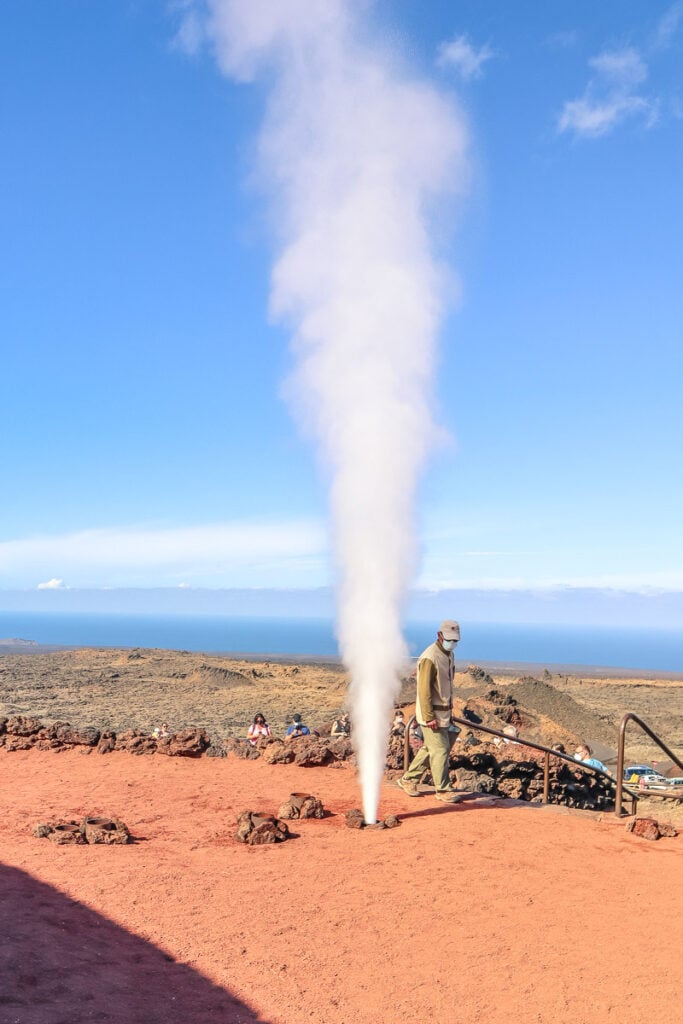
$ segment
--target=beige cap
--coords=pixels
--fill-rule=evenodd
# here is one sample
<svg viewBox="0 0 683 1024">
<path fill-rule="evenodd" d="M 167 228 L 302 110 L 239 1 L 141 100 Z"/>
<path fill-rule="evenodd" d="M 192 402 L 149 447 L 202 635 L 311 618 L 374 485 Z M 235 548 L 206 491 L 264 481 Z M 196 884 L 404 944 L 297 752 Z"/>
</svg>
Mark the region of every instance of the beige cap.
<svg viewBox="0 0 683 1024">
<path fill-rule="evenodd" d="M 458 622 L 453 620 L 445 620 L 440 624 L 439 631 L 445 640 L 460 640 L 460 628 Z"/>
</svg>

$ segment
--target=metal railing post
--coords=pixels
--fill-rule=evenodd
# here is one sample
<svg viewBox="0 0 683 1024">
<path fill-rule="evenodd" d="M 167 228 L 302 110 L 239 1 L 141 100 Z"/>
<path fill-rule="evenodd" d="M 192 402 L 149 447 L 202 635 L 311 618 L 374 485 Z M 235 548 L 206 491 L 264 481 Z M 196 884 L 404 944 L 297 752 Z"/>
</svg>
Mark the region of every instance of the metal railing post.
<svg viewBox="0 0 683 1024">
<path fill-rule="evenodd" d="M 506 743 L 511 743 L 545 753 L 544 768 L 544 786 L 543 799 L 546 804 L 549 800 L 549 780 L 550 756 L 569 764 L 575 768 L 593 775 L 601 776 L 616 787 L 616 814 L 621 815 L 621 800 L 624 790 L 633 802 L 637 801 L 637 795 L 623 786 L 623 771 L 616 780 L 609 773 L 577 761 L 573 757 L 535 742 L 517 737 L 513 739 L 503 732 L 483 725 L 474 723 L 467 719 L 452 715 L 452 721 L 469 729 L 499 738 Z M 413 714 L 406 724 L 404 739 L 404 772 L 408 769 L 410 761 L 409 735 L 412 724 L 417 720 Z M 683 764 L 672 754 L 668 750 L 635 715 L 629 715 L 646 729 L 683 771 Z"/>
<path fill-rule="evenodd" d="M 621 796 L 623 785 L 625 738 L 626 727 L 629 721 L 634 721 L 664 752 L 667 756 L 672 761 L 683 771 L 683 763 L 649 727 L 634 712 L 628 712 L 623 717 L 620 724 L 618 746 L 617 771 L 617 789 L 615 807 L 616 816 L 621 816 Z M 634 814 L 638 796 L 630 794 L 634 801 Z M 656 794 L 666 796 L 669 794 Z"/>
</svg>

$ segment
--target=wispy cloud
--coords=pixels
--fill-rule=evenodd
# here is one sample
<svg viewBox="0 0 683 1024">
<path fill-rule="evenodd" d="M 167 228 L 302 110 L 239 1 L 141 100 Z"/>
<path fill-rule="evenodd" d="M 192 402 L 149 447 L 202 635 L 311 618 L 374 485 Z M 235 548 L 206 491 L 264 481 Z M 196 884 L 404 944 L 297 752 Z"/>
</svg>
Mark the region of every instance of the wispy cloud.
<svg viewBox="0 0 683 1024">
<path fill-rule="evenodd" d="M 283 569 L 295 575 L 298 569 L 325 558 L 326 538 L 321 524 L 315 520 L 292 520 L 281 522 L 244 521 L 175 528 L 144 527 L 93 529 L 61 535 L 37 536 L 0 542 L 0 587 L 35 586 L 35 579 L 44 579 L 51 571 L 56 574 L 46 582 L 37 585 L 40 590 L 64 589 L 63 579 L 68 579 L 73 586 L 142 585 L 176 584 L 202 580 L 217 585 L 261 585 L 263 576 L 276 578 Z"/>
<path fill-rule="evenodd" d="M 463 34 L 450 41 L 441 44 L 438 51 L 437 63 L 441 66 L 453 69 L 465 80 L 481 78 L 483 74 L 483 65 L 495 56 L 495 52 L 486 44 L 478 48 L 472 45 L 467 36 Z"/>
<path fill-rule="evenodd" d="M 605 51 L 589 61 L 590 66 L 606 81 L 615 85 L 615 87 L 626 91 L 633 89 L 647 78 L 647 68 L 640 54 L 632 46 L 618 51 Z"/>
<path fill-rule="evenodd" d="M 171 48 L 191 56 L 197 55 L 206 40 L 204 24 L 194 5 L 194 0 L 174 0 L 169 6 L 169 10 L 179 16 L 179 26 L 171 42 Z"/>
<path fill-rule="evenodd" d="M 594 138 L 605 135 L 628 118 L 640 117 L 647 128 L 652 126 L 658 118 L 659 103 L 656 99 L 643 95 L 641 88 L 647 78 L 648 68 L 640 54 L 633 46 L 618 50 L 607 50 L 594 57 L 589 63 L 593 73 L 582 96 L 566 102 L 558 120 L 558 131 L 571 132 L 577 137 Z"/>
<path fill-rule="evenodd" d="M 653 48 L 658 49 L 665 49 L 672 45 L 674 39 L 683 21 L 683 0 L 679 0 L 672 4 L 659 20 L 655 31 L 653 43 Z"/>
<path fill-rule="evenodd" d="M 577 45 L 579 38 L 579 33 L 575 30 L 565 30 L 553 33 L 546 38 L 545 45 L 552 49 L 570 49 Z"/>
<path fill-rule="evenodd" d="M 517 575 L 490 575 L 482 574 L 474 576 L 425 574 L 420 578 L 418 586 L 431 591 L 454 589 L 504 591 L 526 591 L 541 590 L 550 592 L 581 588 L 624 591 L 644 594 L 657 593 L 683 592 L 683 571 L 673 570 L 652 572 L 587 574 L 582 576 L 560 575 L 554 576 L 530 573 Z"/>
</svg>

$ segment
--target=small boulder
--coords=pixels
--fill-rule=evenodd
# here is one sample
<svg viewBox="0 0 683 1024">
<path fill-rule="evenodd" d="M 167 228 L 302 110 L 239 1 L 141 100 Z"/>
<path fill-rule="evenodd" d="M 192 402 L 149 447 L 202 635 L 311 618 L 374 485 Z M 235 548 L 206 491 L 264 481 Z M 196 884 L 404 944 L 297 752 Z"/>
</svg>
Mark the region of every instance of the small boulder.
<svg viewBox="0 0 683 1024">
<path fill-rule="evenodd" d="M 345 817 L 346 827 L 353 829 L 361 829 L 364 824 L 363 812 L 360 809 L 354 808 L 345 813 Z"/>
<path fill-rule="evenodd" d="M 206 751 L 210 744 L 210 739 L 205 730 L 191 727 L 177 732 L 168 737 L 156 741 L 156 748 L 158 753 L 166 754 L 170 756 L 199 757 Z"/>
<path fill-rule="evenodd" d="M 53 727 L 54 735 L 50 737 L 63 744 L 76 746 L 80 745 L 84 746 L 93 747 L 98 744 L 100 737 L 100 730 L 92 726 L 79 729 L 72 726 L 68 723 L 56 723 Z"/>
<path fill-rule="evenodd" d="M 120 820 L 100 817 L 83 818 L 80 828 L 88 844 L 120 845 L 127 844 L 130 839 L 129 831 L 126 825 Z"/>
<path fill-rule="evenodd" d="M 155 752 L 157 747 L 157 742 L 154 737 L 140 730 L 135 729 L 122 732 L 116 737 L 115 750 L 123 750 L 136 755 L 151 754 Z"/>
<path fill-rule="evenodd" d="M 116 742 L 117 738 L 116 733 L 110 730 L 105 730 L 101 733 L 97 748 L 97 752 L 100 754 L 105 754 L 114 750 L 116 746 Z"/>
<path fill-rule="evenodd" d="M 237 841 L 249 845 L 265 845 L 281 842 L 289 838 L 289 831 L 285 822 L 279 820 L 271 815 L 265 815 L 249 811 L 244 811 L 237 817 L 237 830 L 234 837 Z"/>
<path fill-rule="evenodd" d="M 261 755 L 264 761 L 269 764 L 283 764 L 290 763 L 294 760 L 295 752 L 292 747 L 280 739 L 273 738 L 273 742 L 270 743 L 262 749 Z"/>
<path fill-rule="evenodd" d="M 315 767 L 324 765 L 334 758 L 327 744 L 327 743 L 315 737 L 304 736 L 292 741 L 292 748 L 294 751 L 294 763 L 301 767 Z"/>
<path fill-rule="evenodd" d="M 39 719 L 32 716 L 25 716 L 19 715 L 8 718 L 6 722 L 5 731 L 9 736 L 24 737 L 28 737 L 38 733 L 44 728 Z"/>
<path fill-rule="evenodd" d="M 338 761 L 346 761 L 351 759 L 354 755 L 354 750 L 352 742 L 350 738 L 346 736 L 341 736 L 337 737 L 331 736 L 324 741 L 333 758 Z"/>
<path fill-rule="evenodd" d="M 8 734 L 5 741 L 5 748 L 8 752 L 12 752 L 32 749 L 39 741 L 36 736 L 19 736 Z"/>
<path fill-rule="evenodd" d="M 215 745 L 212 743 L 206 751 L 206 757 L 221 758 L 227 758 L 227 750 L 223 744 Z"/>
<path fill-rule="evenodd" d="M 301 793 L 291 793 L 287 801 L 279 808 L 278 817 L 285 820 L 316 818 L 321 820 L 324 816 L 324 807 L 322 801 L 311 794 Z"/>
<path fill-rule="evenodd" d="M 47 838 L 58 845 L 82 845 L 86 843 L 86 839 L 78 823 L 72 822 L 61 822 L 52 826 Z"/>
<path fill-rule="evenodd" d="M 231 737 L 225 741 L 225 747 L 228 753 L 232 753 L 236 757 L 248 760 L 254 760 L 261 757 L 261 752 L 246 739 Z"/>
<path fill-rule="evenodd" d="M 655 841 L 662 837 L 674 837 L 678 834 L 676 830 L 672 825 L 665 823 L 660 823 L 651 818 L 636 818 L 627 822 L 626 826 L 626 830 L 640 837 L 650 841 Z"/>
</svg>

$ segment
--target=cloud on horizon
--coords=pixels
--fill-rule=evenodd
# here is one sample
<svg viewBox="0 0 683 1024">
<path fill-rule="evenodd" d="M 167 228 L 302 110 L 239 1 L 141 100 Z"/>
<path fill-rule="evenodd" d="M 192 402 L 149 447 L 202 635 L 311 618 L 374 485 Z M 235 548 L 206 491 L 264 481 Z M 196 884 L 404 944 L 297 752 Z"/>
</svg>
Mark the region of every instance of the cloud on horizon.
<svg viewBox="0 0 683 1024">
<path fill-rule="evenodd" d="M 37 536 L 0 542 L 0 588 L 51 592 L 119 588 L 174 588 L 181 591 L 197 588 L 303 588 L 331 586 L 332 574 L 328 540 L 323 522 L 314 518 L 283 521 L 240 521 L 184 527 L 159 527 L 150 525 L 93 529 L 50 536 Z M 621 590 L 636 593 L 683 592 L 683 569 L 642 568 L 623 572 L 567 572 L 563 560 L 547 552 L 540 564 L 537 551 L 468 546 L 473 539 L 464 531 L 434 527 L 423 535 L 422 571 L 414 586 L 432 591 L 447 590 L 515 591 L 542 590 L 555 593 L 567 588 L 593 588 Z"/>
<path fill-rule="evenodd" d="M 213 580 L 213 585 L 243 585 L 247 579 L 261 586 L 270 575 L 281 571 L 304 570 L 324 559 L 327 546 L 325 532 L 319 520 L 243 521 L 174 528 L 149 526 L 100 528 L 52 536 L 43 535 L 0 542 L 0 587 L 27 586 L 42 590 L 67 589 L 62 580 L 69 579 L 72 587 L 138 585 L 174 585 Z M 55 574 L 45 582 L 35 583 L 36 578 L 43 579 L 51 573 Z"/>
<path fill-rule="evenodd" d="M 635 573 L 598 573 L 575 577 L 493 576 L 467 577 L 423 575 L 418 582 L 418 587 L 433 591 L 443 591 L 455 589 L 490 591 L 542 591 L 548 593 L 576 590 L 585 590 L 615 591 L 646 596 L 667 593 L 675 594 L 683 593 L 683 571 L 669 570 Z"/>
</svg>

